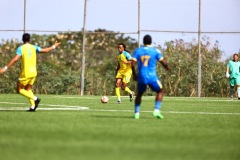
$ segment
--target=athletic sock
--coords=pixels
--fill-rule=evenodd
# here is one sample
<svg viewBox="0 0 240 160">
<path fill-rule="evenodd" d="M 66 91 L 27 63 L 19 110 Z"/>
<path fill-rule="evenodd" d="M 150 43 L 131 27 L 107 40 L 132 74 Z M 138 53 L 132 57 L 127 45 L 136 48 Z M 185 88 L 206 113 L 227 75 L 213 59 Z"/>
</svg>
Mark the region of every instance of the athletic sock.
<svg viewBox="0 0 240 160">
<path fill-rule="evenodd" d="M 119 101 L 120 97 L 120 88 L 118 87 L 115 88 L 116 95 Z"/>
<path fill-rule="evenodd" d="M 238 98 L 240 98 L 240 87 L 237 87 Z"/>
<path fill-rule="evenodd" d="M 157 110 L 160 110 L 162 102 L 160 101 L 156 101 L 155 104 L 155 108 L 153 109 Z"/>
<path fill-rule="evenodd" d="M 135 113 L 139 113 L 140 111 L 140 103 L 136 103 L 135 106 Z"/>
<path fill-rule="evenodd" d="M 36 99 L 34 99 L 29 98 L 29 103 L 30 101 L 31 106 L 35 106 L 35 101 L 34 100 Z M 30 95 L 34 96 L 34 98 L 36 98 L 35 97 L 32 91 L 33 90 L 28 90 L 29 94 L 32 94 Z M 32 109 L 33 109 L 33 108 L 32 107 Z"/>
<path fill-rule="evenodd" d="M 132 94 L 132 91 L 127 87 L 126 86 L 125 91 L 128 92 L 130 94 Z"/>
</svg>

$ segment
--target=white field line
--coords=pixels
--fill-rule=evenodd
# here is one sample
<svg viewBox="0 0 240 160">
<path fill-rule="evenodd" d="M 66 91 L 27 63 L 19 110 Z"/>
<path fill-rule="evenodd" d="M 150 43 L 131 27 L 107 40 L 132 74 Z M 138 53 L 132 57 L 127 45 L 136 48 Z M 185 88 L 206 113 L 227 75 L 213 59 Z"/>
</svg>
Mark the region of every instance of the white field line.
<svg viewBox="0 0 240 160">
<path fill-rule="evenodd" d="M 197 98 L 199 97 L 164 97 L 164 100 L 169 100 L 173 99 L 175 100 L 186 101 L 186 99 L 192 101 L 204 101 L 208 102 L 209 100 L 209 102 L 213 101 L 211 102 L 217 101 L 222 102 L 226 102 L 230 101 L 234 103 L 236 102 L 240 102 L 238 99 L 230 100 L 232 99 L 223 99 L 225 98 L 219 99 L 208 99 L 203 97 Z M 90 97 L 75 97 L 65 96 L 67 97 L 63 96 L 54 96 L 55 98 L 59 98 L 63 99 L 61 98 L 72 99 L 96 99 L 98 98 Z M 155 96 L 143 96 L 143 99 L 155 99 Z M 121 96 L 121 98 L 126 99 L 124 98 L 129 98 L 129 96 Z M 116 98 L 116 96 L 108 96 L 110 99 L 111 101 L 111 98 Z"/>
<path fill-rule="evenodd" d="M 211 115 L 239 115 L 240 117 L 240 113 L 228 113 L 212 112 L 187 112 L 171 111 L 161 111 L 161 113 L 165 113 L 176 114 L 196 114 Z M 112 110 L 96 109 L 92 109 L 88 111 L 104 112 L 134 112 L 134 110 Z M 151 113 L 154 111 L 140 111 L 142 112 L 149 113 L 149 112 Z"/>
<path fill-rule="evenodd" d="M 80 111 L 78 110 L 88 110 L 88 108 L 84 107 L 69 108 L 65 107 L 63 108 L 39 108 L 36 110 L 68 110 L 72 111 L 76 110 Z M 22 111 L 20 110 L 25 111 L 29 109 L 30 108 L 24 107 L 0 107 L 0 111 Z"/>
<path fill-rule="evenodd" d="M 132 110 L 114 110 L 108 109 L 110 110 L 102 109 L 89 109 L 89 107 L 75 106 L 61 105 L 43 104 L 41 104 L 47 106 L 62 107 L 60 108 L 45 108 L 47 107 L 41 108 L 36 109 L 39 110 L 86 110 L 96 112 L 135 112 Z M 240 117 L 240 113 L 229 113 L 211 112 L 187 112 L 181 111 L 183 112 L 175 111 L 161 111 L 162 113 L 179 114 L 194 114 L 211 115 L 239 115 Z M 0 110 L 5 110 L 3 111 L 10 110 L 8 111 L 15 110 L 26 110 L 29 108 L 25 107 L 0 107 Z M 4 102 L 0 102 L 0 104 L 18 104 L 25 105 L 25 103 L 20 103 Z M 151 111 L 140 111 L 143 112 L 153 112 Z"/>
<path fill-rule="evenodd" d="M 188 99 L 188 101 L 198 101 L 213 102 L 233 102 L 234 103 L 235 102 L 240 103 L 240 101 L 236 99 L 236 100 L 225 99 L 219 100 L 215 100 L 211 99 L 213 100 L 207 99 L 199 99 L 193 98 L 195 99 Z M 179 99 L 177 98 L 173 100 L 183 101 L 186 101 L 186 99 Z M 171 99 L 167 99 L 167 98 L 164 100 L 169 100 Z"/>
<path fill-rule="evenodd" d="M 67 97 L 63 96 L 54 96 L 54 98 L 58 98 L 63 99 L 63 98 L 70 99 L 95 99 L 97 98 L 91 97 L 75 97 L 65 96 Z"/>
<path fill-rule="evenodd" d="M 77 97 L 65 96 L 54 96 L 54 98 L 58 98 L 63 99 L 63 98 L 68 99 L 95 99 L 95 100 L 99 99 L 100 101 L 100 97 L 96 98 L 97 97 L 85 97 L 87 96 L 83 97 L 79 97 L 81 96 Z M 113 98 L 114 98 L 115 100 L 116 96 L 108 96 L 110 99 Z M 128 98 L 129 98 L 129 96 L 121 96 L 121 98 L 125 98 L 123 99 Z"/>
<path fill-rule="evenodd" d="M 88 110 L 89 108 L 90 107 L 76 106 L 60 105 L 44 104 L 40 104 L 46 106 L 55 107 L 53 108 L 40 108 L 40 107 L 36 110 Z M 29 108 L 27 107 L 0 107 L 0 110 L 26 110 Z M 0 102 L 0 104 L 11 104 L 26 105 L 25 103 L 20 103 L 4 102 Z M 60 108 L 55 108 L 57 107 L 62 107 Z"/>
</svg>

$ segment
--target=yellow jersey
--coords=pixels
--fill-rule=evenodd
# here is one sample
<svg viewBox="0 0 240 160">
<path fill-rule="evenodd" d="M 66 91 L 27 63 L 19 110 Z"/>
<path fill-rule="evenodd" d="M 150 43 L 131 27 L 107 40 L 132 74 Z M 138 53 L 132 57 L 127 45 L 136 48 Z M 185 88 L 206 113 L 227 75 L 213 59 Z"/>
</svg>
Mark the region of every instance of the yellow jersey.
<svg viewBox="0 0 240 160">
<path fill-rule="evenodd" d="M 132 73 L 131 63 L 130 65 L 129 63 L 127 64 L 123 63 L 126 62 L 132 58 L 130 54 L 128 52 L 124 51 L 123 52 L 118 54 L 117 57 L 118 62 L 120 66 L 119 70 L 117 71 L 122 74 L 128 73 Z"/>
<path fill-rule="evenodd" d="M 20 75 L 20 79 L 30 78 L 31 77 L 35 77 L 37 76 L 36 61 L 36 53 L 41 51 L 41 48 L 37 46 L 27 43 L 17 48 L 16 54 L 20 55 L 21 57 L 22 65 L 21 63 L 21 68 L 22 70 Z"/>
</svg>

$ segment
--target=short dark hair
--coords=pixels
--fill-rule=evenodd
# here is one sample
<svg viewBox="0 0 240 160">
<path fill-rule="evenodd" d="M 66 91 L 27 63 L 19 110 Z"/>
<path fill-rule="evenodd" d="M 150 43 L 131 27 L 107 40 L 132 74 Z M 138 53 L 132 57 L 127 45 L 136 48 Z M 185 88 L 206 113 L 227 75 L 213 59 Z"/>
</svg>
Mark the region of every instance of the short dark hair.
<svg viewBox="0 0 240 160">
<path fill-rule="evenodd" d="M 233 55 L 233 56 L 237 55 L 238 57 L 238 54 L 236 53 L 234 54 Z"/>
<path fill-rule="evenodd" d="M 119 43 L 118 46 L 121 45 L 123 46 L 124 50 L 126 50 L 126 45 L 123 43 Z"/>
<path fill-rule="evenodd" d="M 150 35 L 145 35 L 143 39 L 143 41 L 144 45 L 150 44 L 149 45 L 152 43 L 152 39 Z"/>
<path fill-rule="evenodd" d="M 22 41 L 25 43 L 26 42 L 30 42 L 30 34 L 28 33 L 24 33 L 22 37 Z"/>
</svg>

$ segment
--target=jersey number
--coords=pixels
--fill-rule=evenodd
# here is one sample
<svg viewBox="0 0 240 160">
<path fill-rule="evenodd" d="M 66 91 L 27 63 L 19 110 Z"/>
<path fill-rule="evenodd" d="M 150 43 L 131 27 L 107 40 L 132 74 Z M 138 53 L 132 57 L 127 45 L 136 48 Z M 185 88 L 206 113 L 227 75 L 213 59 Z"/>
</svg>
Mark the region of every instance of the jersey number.
<svg viewBox="0 0 240 160">
<path fill-rule="evenodd" d="M 148 66 L 148 61 L 149 63 L 150 56 L 149 56 L 143 55 L 145 56 L 141 56 L 141 62 L 142 62 L 144 66 Z"/>
<path fill-rule="evenodd" d="M 31 56 L 31 51 L 29 49 L 28 51 L 28 56 L 29 60 Z"/>
</svg>

